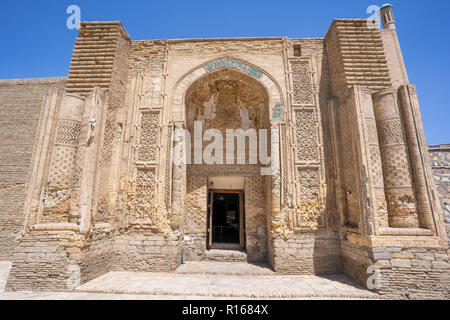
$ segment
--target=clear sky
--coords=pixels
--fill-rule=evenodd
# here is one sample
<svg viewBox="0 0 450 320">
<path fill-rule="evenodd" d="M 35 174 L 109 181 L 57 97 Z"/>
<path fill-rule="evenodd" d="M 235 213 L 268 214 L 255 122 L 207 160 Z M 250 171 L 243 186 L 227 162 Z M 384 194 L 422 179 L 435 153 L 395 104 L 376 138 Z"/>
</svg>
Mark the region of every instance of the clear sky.
<svg viewBox="0 0 450 320">
<path fill-rule="evenodd" d="M 0 0 L 0 79 L 67 76 L 74 42 L 78 31 L 66 29 L 66 21 L 69 15 L 65 12 L 68 6 L 74 4 L 80 7 L 83 21 L 121 20 L 133 40 L 186 38 L 279 36 L 286 36 L 291 38 L 324 37 L 334 18 L 367 18 L 366 8 L 370 5 L 383 5 L 375 0 L 292 0 L 250 1 L 246 0 L 208 1 L 186 0 L 182 1 L 166 0 L 89 0 Z M 447 17 L 450 12 L 450 0 L 419 1 L 415 0 L 388 0 L 393 4 L 398 33 L 410 81 L 417 86 L 428 144 L 450 143 L 450 111 L 449 107 L 450 81 L 450 22 Z"/>
</svg>

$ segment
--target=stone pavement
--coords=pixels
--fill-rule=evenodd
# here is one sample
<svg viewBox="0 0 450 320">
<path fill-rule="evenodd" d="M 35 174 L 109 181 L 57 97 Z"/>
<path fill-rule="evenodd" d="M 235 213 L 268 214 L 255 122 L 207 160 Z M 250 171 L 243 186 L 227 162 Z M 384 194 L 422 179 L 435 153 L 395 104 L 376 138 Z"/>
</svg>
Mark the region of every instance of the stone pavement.
<svg viewBox="0 0 450 320">
<path fill-rule="evenodd" d="M 378 299 L 377 295 L 356 284 L 345 275 L 310 276 L 276 275 L 267 265 L 232 262 L 188 262 L 172 273 L 109 272 L 80 286 L 73 292 L 10 292 L 0 293 L 0 300 L 16 300 L 20 299 L 37 300 L 166 300 L 179 299 L 183 300 L 228 299 L 369 299 Z"/>
<path fill-rule="evenodd" d="M 317 276 L 307 275 L 276 275 L 264 265 L 254 265 L 246 263 L 200 262 L 190 262 L 182 266 L 174 273 L 110 272 L 86 283 L 75 289 L 80 292 L 128 294 L 139 294 L 171 296 L 204 296 L 221 298 L 226 297 L 241 297 L 265 299 L 270 298 L 332 298 L 377 299 L 377 295 L 358 285 L 344 275 Z"/>
<path fill-rule="evenodd" d="M 244 297 L 226 297 L 204 296 L 184 296 L 154 295 L 132 294 L 108 294 L 84 292 L 42 292 L 21 291 L 17 292 L 10 292 L 0 293 L 0 301 L 3 300 L 251 300 L 254 298 Z M 289 300 L 351 300 L 368 299 L 366 298 L 355 298 L 333 297 L 300 297 L 296 298 L 289 298 Z M 264 300 L 284 300 L 281 298 L 264 298 Z"/>
<path fill-rule="evenodd" d="M 219 299 L 216 297 L 208 296 L 181 296 L 155 295 L 133 294 L 109 294 L 85 292 L 49 292 L 27 291 L 19 291 L 17 292 L 8 292 L 0 293 L 0 300 L 212 300 Z M 244 300 L 250 298 L 242 297 L 233 297 L 231 298 L 221 298 L 221 300 L 234 299 Z"/>
</svg>

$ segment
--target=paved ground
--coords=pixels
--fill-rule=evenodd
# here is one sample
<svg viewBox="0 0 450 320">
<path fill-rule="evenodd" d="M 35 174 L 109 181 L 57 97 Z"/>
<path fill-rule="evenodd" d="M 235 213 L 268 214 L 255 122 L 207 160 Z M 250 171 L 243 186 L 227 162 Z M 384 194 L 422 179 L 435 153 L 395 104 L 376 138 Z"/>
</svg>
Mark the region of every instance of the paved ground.
<svg viewBox="0 0 450 320">
<path fill-rule="evenodd" d="M 317 276 L 297 276 L 277 275 L 265 265 L 231 262 L 191 262 L 181 266 L 175 273 L 110 272 L 86 283 L 77 288 L 75 292 L 12 292 L 0 293 L 0 299 L 27 299 L 66 300 L 107 300 L 186 299 L 192 300 L 219 299 L 332 299 L 378 299 L 377 295 L 356 284 L 345 275 Z"/>
<path fill-rule="evenodd" d="M 255 265 L 246 263 L 202 262 L 191 262 L 179 268 L 175 273 L 148 273 L 126 272 L 111 272 L 84 284 L 76 289 L 80 292 L 161 295 L 176 296 L 196 296 L 265 298 L 377 298 L 377 295 L 357 285 L 345 275 L 335 275 L 323 277 L 315 276 L 289 276 L 277 275 L 264 265 Z"/>
<path fill-rule="evenodd" d="M 214 300 L 219 298 L 210 296 L 209 297 L 203 296 L 181 296 L 155 295 L 133 294 L 108 294 L 84 292 L 42 292 L 21 291 L 17 292 L 8 292 L 0 293 L 0 300 Z M 234 297 L 230 298 L 221 298 L 221 300 L 230 299 L 240 299 L 238 300 L 250 299 L 245 297 Z"/>
<path fill-rule="evenodd" d="M 182 296 L 154 295 L 132 294 L 108 294 L 96 293 L 74 292 L 39 292 L 21 291 L 19 292 L 10 292 L 0 293 L 0 301 L 3 300 L 251 300 L 254 298 L 244 297 L 225 297 L 203 296 Z M 353 300 L 368 299 L 366 298 L 354 298 L 332 297 L 302 297 L 297 298 L 289 298 L 289 300 Z M 262 298 L 265 300 L 284 300 L 281 298 Z"/>
</svg>

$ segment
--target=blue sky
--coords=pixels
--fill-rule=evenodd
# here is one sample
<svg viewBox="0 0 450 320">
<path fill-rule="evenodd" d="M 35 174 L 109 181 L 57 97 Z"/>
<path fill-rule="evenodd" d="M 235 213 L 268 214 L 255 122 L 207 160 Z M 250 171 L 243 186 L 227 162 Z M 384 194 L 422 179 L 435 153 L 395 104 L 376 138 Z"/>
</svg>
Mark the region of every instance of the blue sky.
<svg viewBox="0 0 450 320">
<path fill-rule="evenodd" d="M 281 0 L 237 1 L 233 0 L 221 1 L 128 0 L 124 1 L 84 0 L 33 0 L 0 0 L 0 34 L 2 41 L 0 52 L 0 78 L 19 78 L 67 76 L 73 47 L 77 32 L 66 28 L 66 8 L 73 3 L 81 8 L 82 21 L 121 20 L 133 40 L 155 39 L 261 36 L 285 36 L 293 38 L 314 37 L 324 37 L 334 18 L 367 18 L 366 8 L 373 4 L 382 6 L 383 2 L 359 0 L 304 0 L 286 1 Z M 450 131 L 447 126 L 450 121 L 449 99 L 450 85 L 448 77 L 450 73 L 450 24 L 447 18 L 450 8 L 450 0 L 419 1 L 411 0 L 392 0 L 398 33 L 410 81 L 417 86 L 428 144 L 450 143 Z"/>
</svg>

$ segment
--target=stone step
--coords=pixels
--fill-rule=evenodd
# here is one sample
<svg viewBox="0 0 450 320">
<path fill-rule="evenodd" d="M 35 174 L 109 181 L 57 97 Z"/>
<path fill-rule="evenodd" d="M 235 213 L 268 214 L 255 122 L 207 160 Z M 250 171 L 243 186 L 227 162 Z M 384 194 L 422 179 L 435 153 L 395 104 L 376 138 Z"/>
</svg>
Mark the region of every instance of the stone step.
<svg viewBox="0 0 450 320">
<path fill-rule="evenodd" d="M 207 261 L 211 261 L 232 262 L 247 262 L 247 254 L 245 251 L 241 250 L 219 249 L 211 249 L 206 251 L 205 256 Z"/>
<path fill-rule="evenodd" d="M 180 266 L 175 272 L 178 274 L 188 274 L 197 275 L 201 274 L 208 275 L 230 275 L 253 276 L 273 275 L 275 274 L 268 264 L 259 263 L 235 262 L 227 262 L 205 261 L 189 261 Z"/>
<path fill-rule="evenodd" d="M 8 278 L 10 270 L 12 266 L 12 262 L 8 261 L 0 261 L 0 292 L 4 292 Z"/>
</svg>

